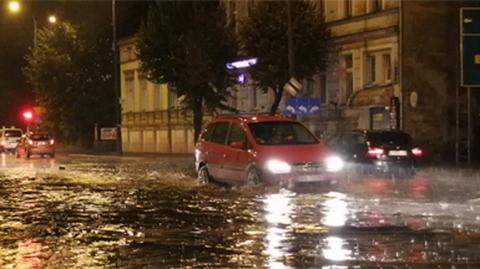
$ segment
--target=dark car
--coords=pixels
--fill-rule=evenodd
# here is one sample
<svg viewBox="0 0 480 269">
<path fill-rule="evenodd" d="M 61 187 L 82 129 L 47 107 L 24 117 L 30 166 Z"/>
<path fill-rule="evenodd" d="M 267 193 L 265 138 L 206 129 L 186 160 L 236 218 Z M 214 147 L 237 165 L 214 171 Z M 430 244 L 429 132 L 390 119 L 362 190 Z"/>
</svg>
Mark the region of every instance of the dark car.
<svg viewBox="0 0 480 269">
<path fill-rule="evenodd" d="M 21 138 L 17 146 L 16 156 L 19 158 L 23 156 L 26 158 L 30 158 L 33 155 L 37 155 L 42 156 L 47 155 L 54 158 L 55 152 L 55 142 L 53 138 L 46 132 L 33 132 Z"/>
<path fill-rule="evenodd" d="M 195 155 L 199 180 L 206 181 L 213 179 L 230 183 L 257 183 L 261 182 L 271 184 L 293 183 L 330 180 L 343 166 L 343 161 L 337 156 L 332 155 L 331 151 L 325 143 L 317 138 L 304 126 L 300 123 L 284 116 L 240 116 L 238 117 L 217 118 L 210 121 L 204 129 L 196 146 Z"/>
<path fill-rule="evenodd" d="M 402 173 L 408 175 L 413 175 L 420 159 L 423 157 L 423 150 L 419 147 L 415 145 L 409 134 L 399 131 L 352 131 L 339 133 L 331 137 L 327 140 L 327 144 L 333 148 L 348 164 L 348 166 L 356 171 L 371 172 Z"/>
</svg>

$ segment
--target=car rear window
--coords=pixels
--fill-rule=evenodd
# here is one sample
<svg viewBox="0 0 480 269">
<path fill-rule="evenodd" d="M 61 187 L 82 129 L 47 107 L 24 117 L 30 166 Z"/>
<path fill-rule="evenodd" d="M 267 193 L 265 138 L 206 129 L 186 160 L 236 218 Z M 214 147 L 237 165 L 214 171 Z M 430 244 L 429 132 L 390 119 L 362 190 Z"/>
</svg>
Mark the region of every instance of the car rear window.
<svg viewBox="0 0 480 269">
<path fill-rule="evenodd" d="M 404 133 L 396 132 L 380 132 L 378 133 L 372 133 L 368 134 L 368 139 L 371 143 L 378 144 L 385 144 L 404 145 L 408 145 L 412 143 L 412 139 L 411 138 L 408 134 Z"/>
<path fill-rule="evenodd" d="M 48 134 L 35 134 L 30 136 L 30 139 L 36 141 L 40 141 L 49 140 L 50 138 Z"/>
<path fill-rule="evenodd" d="M 8 130 L 6 131 L 5 132 L 5 137 L 20 137 L 22 136 L 22 132 L 19 130 Z"/>
<path fill-rule="evenodd" d="M 297 122 L 259 122 L 257 123 L 252 123 L 248 124 L 249 127 L 257 143 L 261 145 L 285 145 L 308 144 L 315 144 L 319 142 L 304 126 Z"/>
</svg>

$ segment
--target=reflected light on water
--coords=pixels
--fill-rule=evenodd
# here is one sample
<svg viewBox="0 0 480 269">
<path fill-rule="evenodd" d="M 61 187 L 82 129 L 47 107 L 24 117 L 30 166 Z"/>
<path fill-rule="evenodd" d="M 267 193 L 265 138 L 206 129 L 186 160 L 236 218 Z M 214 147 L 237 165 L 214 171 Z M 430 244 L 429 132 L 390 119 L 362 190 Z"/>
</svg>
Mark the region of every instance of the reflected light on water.
<svg viewBox="0 0 480 269">
<path fill-rule="evenodd" d="M 344 239 L 338 237 L 332 236 L 331 236 L 324 239 L 325 241 L 325 246 L 322 252 L 323 255 L 326 259 L 334 261 L 343 261 L 347 260 L 351 258 L 352 251 L 349 250 L 344 248 L 344 247 L 346 243 Z"/>
<path fill-rule="evenodd" d="M 346 195 L 341 193 L 335 192 L 331 192 L 327 194 L 327 198 L 323 204 L 325 212 L 324 211 L 324 216 L 322 220 L 322 224 L 333 227 L 339 227 L 345 225 L 347 219 L 348 211 L 347 206 L 347 202 L 345 201 Z"/>
<path fill-rule="evenodd" d="M 284 242 L 287 238 L 288 229 L 284 227 L 292 223 L 290 216 L 293 212 L 293 207 L 291 203 L 292 197 L 294 193 L 286 191 L 282 191 L 281 193 L 267 195 L 264 200 L 266 215 L 265 217 L 267 221 L 268 225 L 266 233 L 266 238 L 267 244 L 265 252 L 269 256 L 268 261 L 268 268 L 277 269 L 283 269 L 292 268 L 279 261 L 287 254 L 285 250 Z"/>
<path fill-rule="evenodd" d="M 17 265 L 16 269 L 31 269 L 42 268 L 42 259 L 43 261 L 42 248 L 43 248 L 41 243 L 33 239 L 29 239 L 18 243 L 18 250 L 16 260 Z"/>
</svg>

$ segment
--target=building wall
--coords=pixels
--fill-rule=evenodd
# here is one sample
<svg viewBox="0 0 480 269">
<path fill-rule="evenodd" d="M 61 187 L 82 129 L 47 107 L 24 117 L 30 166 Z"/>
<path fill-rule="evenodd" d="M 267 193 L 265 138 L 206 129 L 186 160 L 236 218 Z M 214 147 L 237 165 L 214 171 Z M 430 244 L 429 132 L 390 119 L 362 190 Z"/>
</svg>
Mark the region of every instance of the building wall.
<svg viewBox="0 0 480 269">
<path fill-rule="evenodd" d="M 348 102 L 355 92 L 360 91 L 367 87 L 380 86 L 390 84 L 395 90 L 395 95 L 400 97 L 399 75 L 399 0 L 327 0 L 321 1 L 311 0 L 320 3 L 328 26 L 333 36 L 333 44 L 328 69 L 325 73 L 316 75 L 303 81 L 304 87 L 303 96 L 320 98 L 321 105 L 320 114 L 315 117 L 306 117 L 300 118 L 313 129 L 325 132 L 334 132 L 339 129 L 364 128 L 369 128 L 369 120 L 368 107 L 358 108 L 354 111 L 347 107 Z M 264 112 L 268 110 L 273 100 L 272 92 L 263 93 L 261 89 L 256 89 L 250 84 L 236 86 L 230 104 L 242 111 L 257 111 Z M 238 25 L 248 17 L 248 9 L 252 7 L 256 1 L 227 0 L 223 2 L 229 21 L 235 21 Z M 375 63 L 374 77 L 368 71 L 373 69 L 367 62 L 368 58 Z M 384 55 L 388 55 L 388 64 L 383 59 Z M 280 113 L 284 108 L 283 102 L 279 107 Z M 389 72 L 388 78 L 384 75 Z"/>
<path fill-rule="evenodd" d="M 393 0 L 343 0 L 337 1 L 327 0 L 324 7 L 325 17 L 333 39 L 332 60 L 327 70 L 327 108 L 336 110 L 340 112 L 338 117 L 329 119 L 324 128 L 326 132 L 334 132 L 340 129 L 370 129 L 370 118 L 369 109 L 379 105 L 374 103 L 366 104 L 361 107 L 354 107 L 350 105 L 357 92 L 374 87 L 383 87 L 387 85 L 392 88 L 395 96 L 400 96 L 399 69 L 399 1 Z"/>
<path fill-rule="evenodd" d="M 429 1 L 403 1 L 403 41 L 403 89 L 404 129 L 413 135 L 418 142 L 425 145 L 432 155 L 443 155 L 447 152 L 453 150 L 455 129 L 455 112 L 454 108 L 455 92 L 457 86 L 458 28 L 458 7 L 454 2 L 440 1 L 433 4 Z M 418 93 L 418 103 L 416 107 L 412 107 L 409 101 L 410 94 L 414 91 Z"/>
<path fill-rule="evenodd" d="M 122 112 L 122 144 L 124 152 L 179 153 L 184 153 L 193 152 L 193 130 L 191 127 L 191 114 L 182 113 L 177 103 L 175 94 L 171 92 L 166 84 L 156 84 L 146 80 L 140 70 L 140 63 L 136 55 L 135 42 L 136 38 L 129 38 L 119 42 L 120 50 L 120 77 Z"/>
</svg>

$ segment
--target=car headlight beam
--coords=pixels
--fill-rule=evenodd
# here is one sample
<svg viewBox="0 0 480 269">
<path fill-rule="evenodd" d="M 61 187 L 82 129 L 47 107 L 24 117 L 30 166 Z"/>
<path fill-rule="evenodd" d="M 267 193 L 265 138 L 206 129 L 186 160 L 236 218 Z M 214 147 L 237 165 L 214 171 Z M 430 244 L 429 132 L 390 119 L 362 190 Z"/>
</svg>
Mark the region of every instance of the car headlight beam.
<svg viewBox="0 0 480 269">
<path fill-rule="evenodd" d="M 331 157 L 327 157 L 325 161 L 326 169 L 329 172 L 337 172 L 343 169 L 343 168 L 345 164 L 343 160 L 340 157 L 336 156 L 329 156 Z"/>
<path fill-rule="evenodd" d="M 283 161 L 275 160 L 270 160 L 266 162 L 266 167 L 271 173 L 276 174 L 280 174 L 287 173 L 291 172 L 291 166 L 287 163 Z"/>
</svg>

